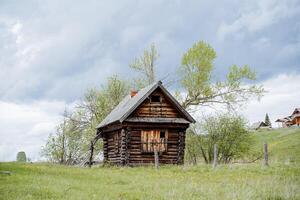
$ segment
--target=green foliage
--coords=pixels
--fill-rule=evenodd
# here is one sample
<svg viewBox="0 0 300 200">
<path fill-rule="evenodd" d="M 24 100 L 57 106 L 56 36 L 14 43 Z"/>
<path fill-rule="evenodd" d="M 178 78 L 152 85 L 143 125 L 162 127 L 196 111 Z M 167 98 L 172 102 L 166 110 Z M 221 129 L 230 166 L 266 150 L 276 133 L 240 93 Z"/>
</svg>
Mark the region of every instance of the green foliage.
<svg viewBox="0 0 300 200">
<path fill-rule="evenodd" d="M 51 162 L 60 162 L 62 153 L 63 155 L 63 150 L 60 146 L 60 137 L 62 136 L 58 135 L 54 136 L 53 134 L 50 134 L 48 137 L 46 144 L 42 148 L 41 152 L 41 156 L 45 157 Z"/>
<path fill-rule="evenodd" d="M 211 87 L 211 72 L 213 68 L 213 61 L 216 57 L 216 54 L 214 50 L 210 45 L 202 41 L 194 44 L 192 48 L 188 50 L 188 52 L 183 55 L 180 72 L 182 75 L 181 81 L 182 85 L 186 90 L 189 96 L 194 98 L 202 94 L 205 96 L 209 96 L 212 94 Z"/>
<path fill-rule="evenodd" d="M 230 114 L 224 114 L 226 115 L 212 116 L 204 118 L 202 123 L 200 127 L 194 127 L 189 130 L 192 133 L 187 133 L 194 135 L 195 139 L 191 142 L 187 141 L 187 149 L 192 148 L 188 146 L 194 146 L 195 152 L 198 156 L 202 155 L 205 162 L 210 164 L 213 160 L 213 148 L 214 144 L 217 144 L 218 150 L 218 161 L 224 163 L 228 163 L 235 159 L 241 158 L 248 153 L 251 144 L 251 140 L 250 135 L 246 128 L 246 124 L 243 118 L 239 116 L 235 116 Z M 186 152 L 189 154 L 189 151 Z"/>
<path fill-rule="evenodd" d="M 80 102 L 76 108 L 70 113 L 65 111 L 63 120 L 58 126 L 56 132 L 50 135 L 45 146 L 42 148 L 41 155 L 47 158 L 49 161 L 64 164 L 75 164 L 80 163 L 86 159 L 90 148 L 90 142 L 96 137 L 96 127 L 119 102 L 128 94 L 129 88 L 129 84 L 125 81 L 120 79 L 116 76 L 113 76 L 109 78 L 106 86 L 104 86 L 99 89 L 91 89 L 87 91 L 82 102 Z M 99 154 L 102 149 L 102 143 L 98 142 L 94 148 L 95 155 Z"/>
<path fill-rule="evenodd" d="M 151 44 L 149 51 L 148 49 L 146 49 L 144 50 L 144 54 L 138 58 L 135 59 L 133 63 L 129 65 L 132 69 L 142 74 L 142 77 L 139 78 L 134 80 L 134 84 L 137 90 L 145 87 L 146 86 L 151 84 L 156 80 L 155 67 L 156 62 L 159 56 L 159 55 L 156 49 L 155 44 Z"/>
<path fill-rule="evenodd" d="M 16 161 L 19 162 L 26 162 L 27 161 L 25 152 L 23 151 L 21 151 L 17 153 Z"/>
<path fill-rule="evenodd" d="M 240 67 L 235 65 L 231 66 L 225 80 L 223 81 L 219 81 L 213 80 L 213 62 L 216 57 L 216 53 L 210 45 L 202 41 L 196 43 L 183 55 L 180 69 L 181 83 L 186 92 L 186 96 L 179 95 L 179 99 L 181 100 L 183 107 L 188 108 L 192 106 L 205 105 L 203 106 L 218 104 L 225 105 L 227 108 L 232 109 L 240 105 L 249 100 L 249 98 L 254 97 L 260 98 L 265 92 L 262 86 L 256 85 L 247 85 L 242 82 L 245 80 L 252 81 L 256 79 L 256 73 L 250 69 L 247 65 Z"/>
<path fill-rule="evenodd" d="M 202 158 L 201 153 L 201 146 L 200 146 L 202 138 L 200 135 L 196 134 L 196 131 L 194 126 L 186 130 L 186 138 L 185 143 L 186 141 L 185 152 L 185 160 L 186 162 L 194 165 L 198 163 L 198 160 Z"/>
<path fill-rule="evenodd" d="M 271 123 L 270 119 L 268 115 L 269 114 L 266 114 L 265 119 L 265 123 L 266 125 L 271 127 L 272 126 Z"/>
<path fill-rule="evenodd" d="M 107 88 L 103 90 L 106 96 L 106 100 L 108 100 L 108 104 L 110 104 L 109 109 L 110 107 L 110 109 L 109 113 L 114 107 L 118 105 L 125 96 L 129 94 L 129 84 L 125 81 L 118 78 L 118 76 L 112 76 L 114 77 L 110 77 L 108 80 Z"/>
</svg>

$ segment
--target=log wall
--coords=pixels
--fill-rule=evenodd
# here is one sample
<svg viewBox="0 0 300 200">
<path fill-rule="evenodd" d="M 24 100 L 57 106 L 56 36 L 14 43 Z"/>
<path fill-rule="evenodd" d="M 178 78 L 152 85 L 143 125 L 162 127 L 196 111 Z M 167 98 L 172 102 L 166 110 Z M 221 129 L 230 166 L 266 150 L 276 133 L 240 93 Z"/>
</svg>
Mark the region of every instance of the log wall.
<svg viewBox="0 0 300 200">
<path fill-rule="evenodd" d="M 131 116 L 134 117 L 157 117 L 174 118 L 181 117 L 181 115 L 174 107 L 166 97 L 161 91 L 157 90 L 148 98 L 143 102 Z M 161 101 L 159 102 L 151 102 L 151 96 L 153 96 L 154 95 L 158 96 L 157 95 L 161 97 Z"/>
<path fill-rule="evenodd" d="M 135 129 L 131 131 L 131 139 L 128 147 L 129 151 L 129 165 L 141 165 L 145 164 L 154 163 L 154 152 L 152 153 L 143 153 L 141 147 L 141 129 Z M 178 155 L 182 155 L 182 152 L 184 152 L 184 149 L 179 149 L 179 131 L 175 129 L 169 129 L 168 132 L 168 139 L 167 150 L 168 151 L 159 153 L 159 162 L 162 164 L 181 164 L 183 163 L 178 163 Z"/>
<path fill-rule="evenodd" d="M 295 119 L 296 123 L 294 124 L 297 124 L 299 127 L 300 123 L 300 117 L 296 117 Z"/>
<path fill-rule="evenodd" d="M 107 162 L 115 164 L 120 164 L 121 162 L 121 156 L 120 156 L 122 152 L 121 143 L 121 130 L 115 130 L 117 131 L 110 132 L 105 134 L 103 138 L 104 144 L 104 157 Z"/>
<path fill-rule="evenodd" d="M 132 165 L 130 166 L 139 165 L 144 165 L 151 164 L 155 162 L 154 156 L 154 152 L 142 152 L 141 139 L 141 130 L 151 130 L 146 128 L 133 128 L 135 129 L 128 128 L 124 128 L 116 131 L 106 133 L 103 137 L 104 160 L 109 163 L 121 165 Z M 162 164 L 183 164 L 184 158 L 185 138 L 185 134 L 183 130 L 171 128 L 167 130 L 168 134 L 167 143 L 167 148 L 165 152 L 159 152 L 159 162 Z M 163 130 L 166 130 L 164 126 Z"/>
</svg>

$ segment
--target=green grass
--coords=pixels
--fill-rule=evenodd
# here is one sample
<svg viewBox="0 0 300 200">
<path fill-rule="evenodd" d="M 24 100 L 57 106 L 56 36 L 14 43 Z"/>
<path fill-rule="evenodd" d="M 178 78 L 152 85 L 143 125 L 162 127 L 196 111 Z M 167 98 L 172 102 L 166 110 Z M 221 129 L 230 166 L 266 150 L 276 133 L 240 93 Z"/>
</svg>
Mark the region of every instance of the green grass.
<svg viewBox="0 0 300 200">
<path fill-rule="evenodd" d="M 288 129 L 284 128 L 286 129 L 265 130 L 261 130 L 254 133 L 253 136 L 255 143 L 252 148 L 254 151 L 258 151 L 262 152 L 263 147 L 263 143 L 266 142 L 268 143 L 269 154 L 270 160 L 271 162 L 290 163 L 288 162 L 300 164 L 300 128 L 290 128 Z"/>
<path fill-rule="evenodd" d="M 266 167 L 262 166 L 260 161 L 256 163 L 248 164 L 221 165 L 214 169 L 207 165 L 191 166 L 164 166 L 157 170 L 152 167 L 120 168 L 116 167 L 107 167 L 81 168 L 71 167 L 41 163 L 30 164 L 12 163 L 0 163 L 0 171 L 11 171 L 13 175 L 0 174 L 0 199 L 93 199 L 300 199 L 300 166 L 298 161 L 299 153 L 299 129 L 297 130 L 279 130 L 266 132 L 266 131 L 254 133 L 255 143 L 252 148 L 260 147 L 265 140 L 269 143 L 271 156 L 270 167 Z M 285 160 L 289 158 L 289 163 Z"/>
</svg>

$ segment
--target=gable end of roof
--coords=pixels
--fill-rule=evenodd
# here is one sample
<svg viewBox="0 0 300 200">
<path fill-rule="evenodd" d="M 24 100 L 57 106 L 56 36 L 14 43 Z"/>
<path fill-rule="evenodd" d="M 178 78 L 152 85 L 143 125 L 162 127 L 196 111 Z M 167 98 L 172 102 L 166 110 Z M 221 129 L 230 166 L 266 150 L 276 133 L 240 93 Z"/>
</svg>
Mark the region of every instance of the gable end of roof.
<svg viewBox="0 0 300 200">
<path fill-rule="evenodd" d="M 130 97 L 129 95 L 122 100 L 116 107 L 97 127 L 97 129 L 100 128 L 105 127 L 105 126 L 115 122 L 119 122 L 121 123 L 127 119 L 146 99 L 147 98 L 157 89 L 160 88 L 165 95 L 166 95 L 177 110 L 191 123 L 195 123 L 195 121 L 193 118 L 179 103 L 163 86 L 161 81 L 159 81 L 155 83 L 146 87 L 139 92 L 134 97 Z"/>
</svg>

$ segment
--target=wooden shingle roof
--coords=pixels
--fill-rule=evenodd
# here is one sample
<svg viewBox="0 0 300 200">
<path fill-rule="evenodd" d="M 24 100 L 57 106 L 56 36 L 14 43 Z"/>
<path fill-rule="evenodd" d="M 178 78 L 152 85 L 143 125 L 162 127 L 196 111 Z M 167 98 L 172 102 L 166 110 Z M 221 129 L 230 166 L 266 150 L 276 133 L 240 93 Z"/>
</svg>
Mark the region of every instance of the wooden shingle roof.
<svg viewBox="0 0 300 200">
<path fill-rule="evenodd" d="M 293 111 L 292 115 L 299 114 L 300 112 L 300 108 L 295 108 L 294 113 Z"/>
<path fill-rule="evenodd" d="M 152 84 L 146 87 L 141 90 L 133 97 L 129 95 L 126 96 L 112 111 L 97 127 L 97 128 L 101 128 L 113 123 L 117 122 L 121 122 L 121 123 L 127 119 L 131 113 L 132 113 L 136 110 L 138 106 L 142 104 L 146 98 L 150 96 L 156 89 L 160 88 L 177 110 L 183 115 L 185 119 L 181 118 L 178 118 L 170 119 L 171 121 L 169 122 L 184 123 L 194 123 L 195 121 L 193 118 L 179 103 L 163 86 L 161 81 Z M 141 121 L 148 122 L 144 119 L 135 119 Z M 160 119 L 162 123 L 167 121 L 163 119 Z"/>
</svg>

